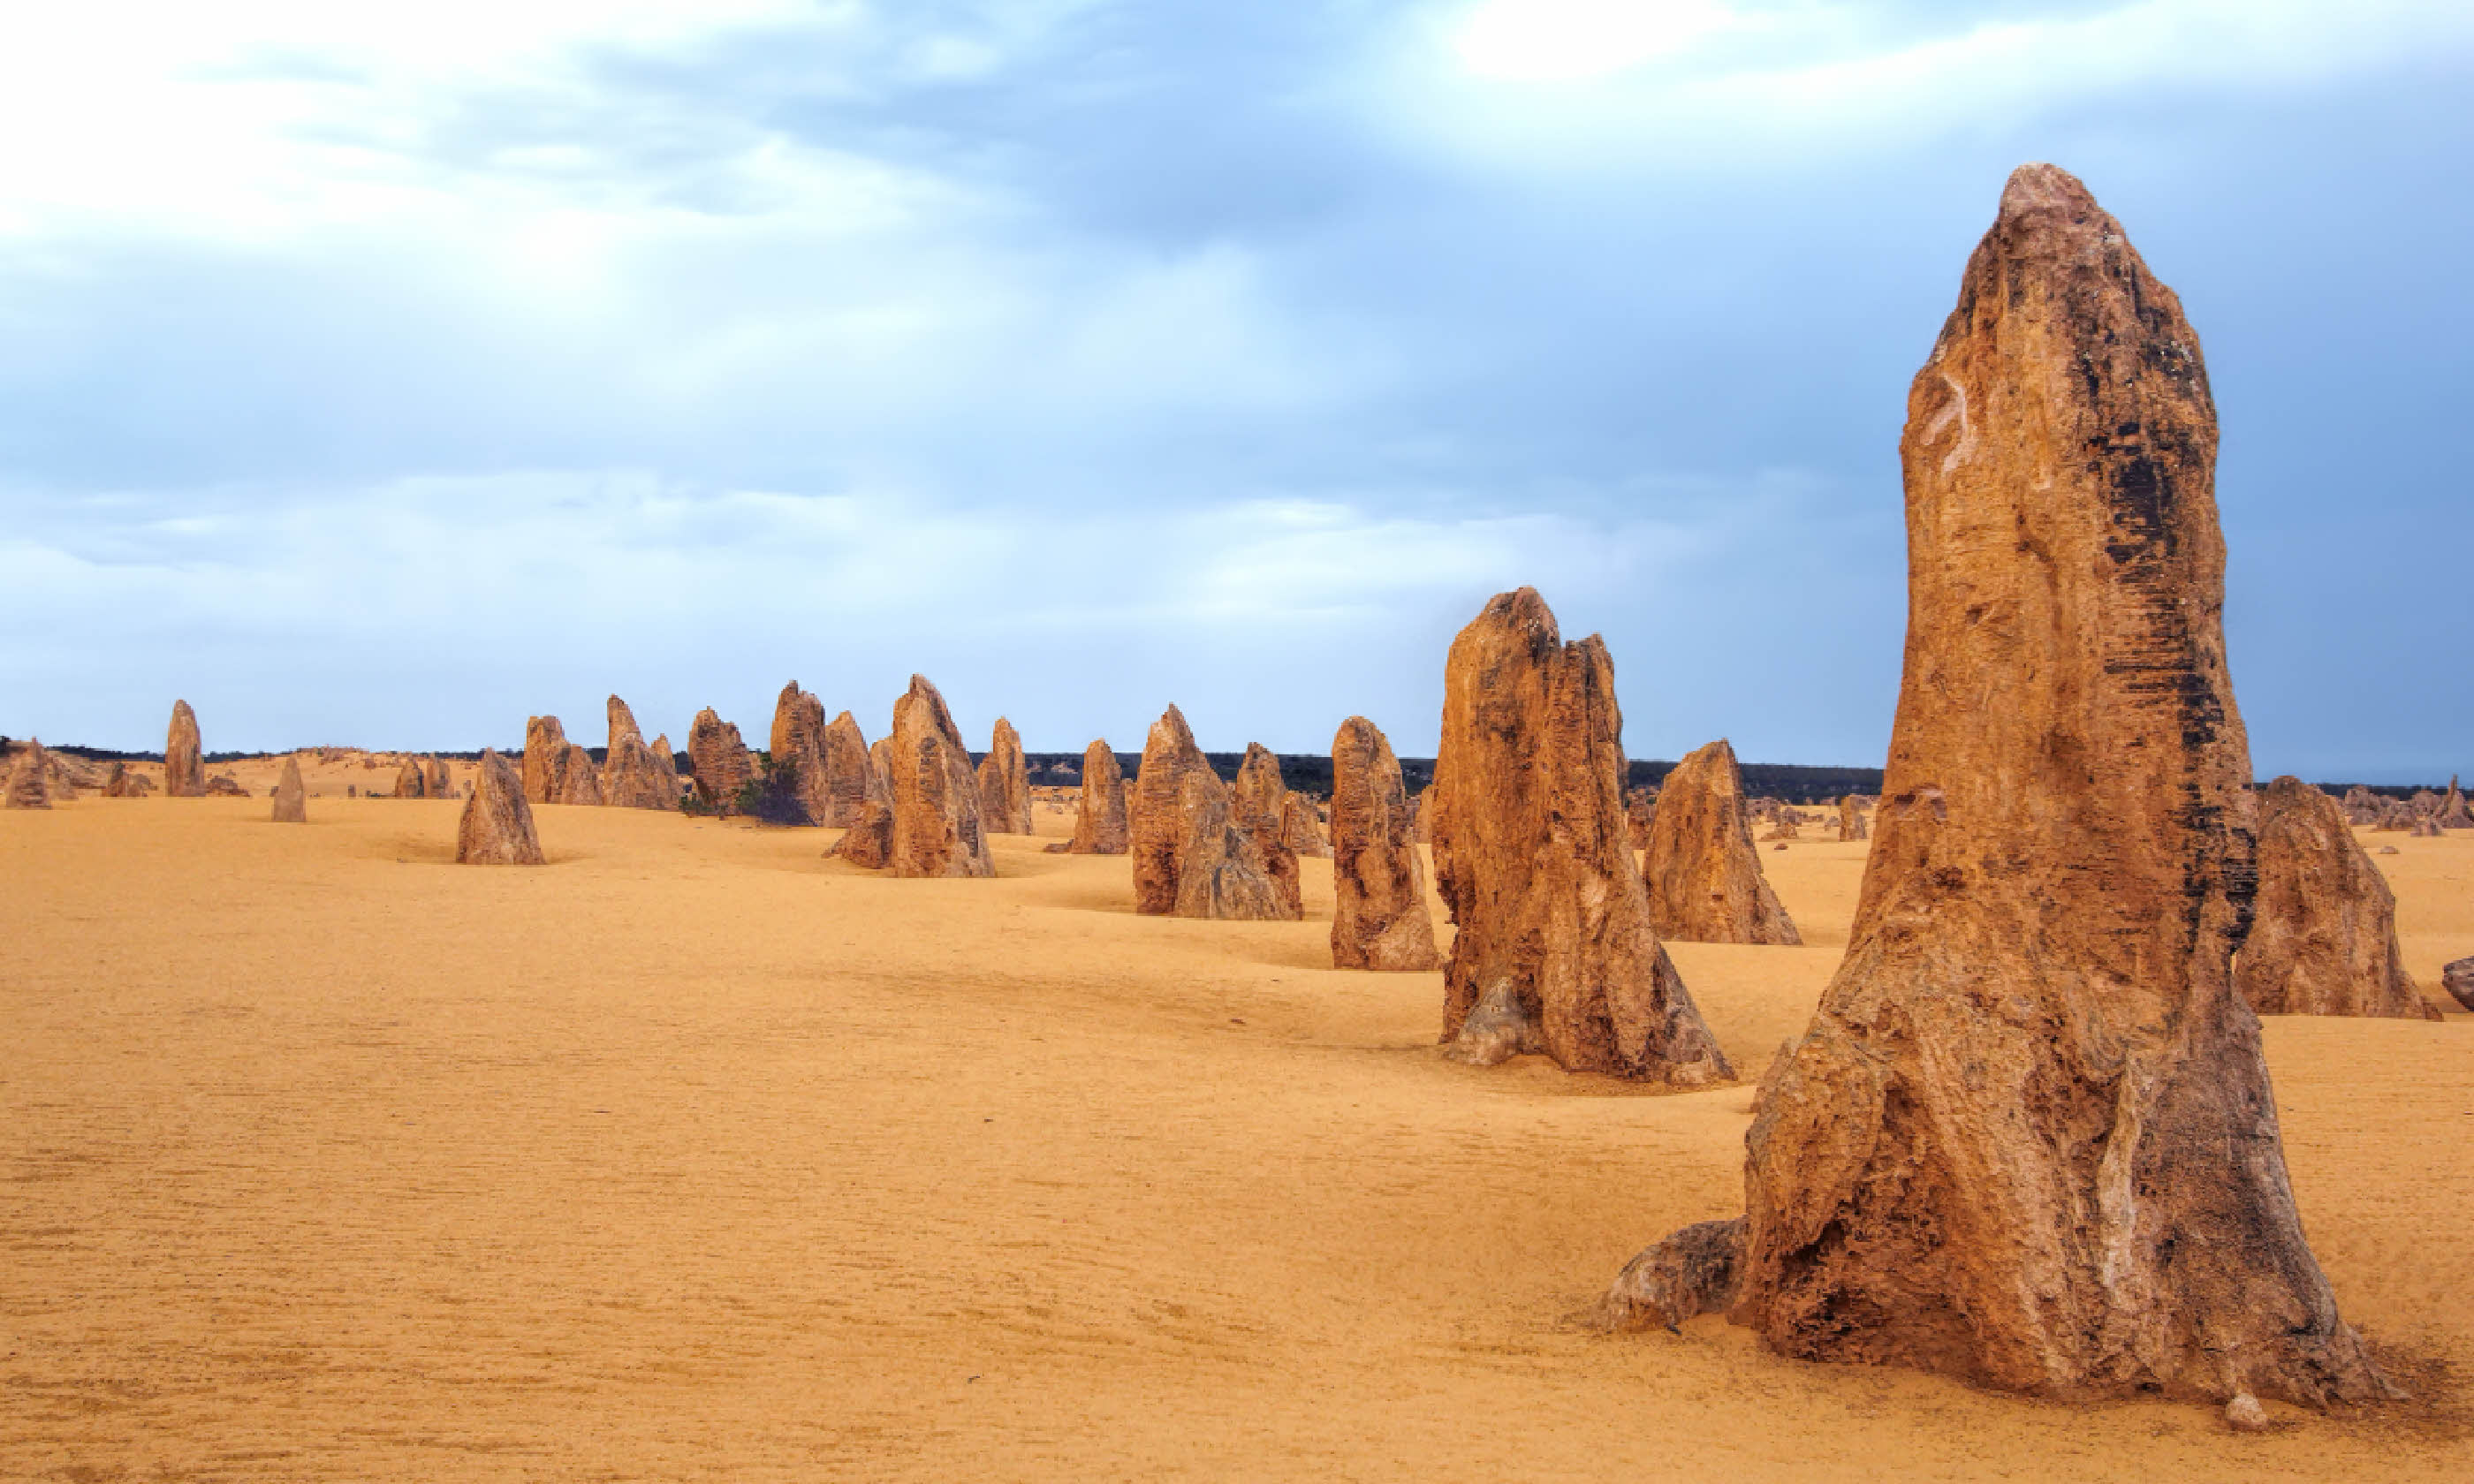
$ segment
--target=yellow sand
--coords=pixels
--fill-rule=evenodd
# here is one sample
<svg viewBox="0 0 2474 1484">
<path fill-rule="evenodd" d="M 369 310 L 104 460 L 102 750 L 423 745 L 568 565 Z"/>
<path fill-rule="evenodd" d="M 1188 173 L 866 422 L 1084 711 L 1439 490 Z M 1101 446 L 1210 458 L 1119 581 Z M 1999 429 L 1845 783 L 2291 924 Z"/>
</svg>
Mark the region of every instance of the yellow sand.
<svg viewBox="0 0 2474 1484">
<path fill-rule="evenodd" d="M 2474 1360 L 2474 1022 L 2274 1021 L 2268 1033 L 2296 1191 L 2346 1312 L 2443 1399 L 2368 1419 L 2279 1417 L 2275 1434 L 2237 1438 L 2208 1409 L 2158 1402 L 2073 1407 L 1981 1393 L 1927 1376 L 1783 1362 L 1715 1318 L 1669 1334 L 1600 1338 L 1574 1322 L 1629 1255 L 1678 1224 L 1737 1210 L 1745 1089 L 1662 1097 L 1534 1065 L 1473 1071 L 1434 1054 L 1440 978 L 1328 969 L 1329 867 L 1308 862 L 1308 922 L 1235 925 L 1134 918 L 1124 859 L 1065 858 L 1001 837 L 997 881 L 894 882 L 820 858 L 828 836 L 615 809 L 539 809 L 546 869 L 454 867 L 455 802 L 329 798 L 305 828 L 266 824 L 266 800 L 97 800 L 0 822 L 0 1477 L 84 1479 L 1623 1479 L 2474 1477 L 2450 1365 Z M 1719 1038 L 1750 1077 L 1804 1020 L 1843 945 L 1864 847 L 1807 841 L 1762 855 L 1809 946 L 1673 948 Z M 2474 950 L 2474 840 L 2385 837 L 2414 972 Z"/>
</svg>

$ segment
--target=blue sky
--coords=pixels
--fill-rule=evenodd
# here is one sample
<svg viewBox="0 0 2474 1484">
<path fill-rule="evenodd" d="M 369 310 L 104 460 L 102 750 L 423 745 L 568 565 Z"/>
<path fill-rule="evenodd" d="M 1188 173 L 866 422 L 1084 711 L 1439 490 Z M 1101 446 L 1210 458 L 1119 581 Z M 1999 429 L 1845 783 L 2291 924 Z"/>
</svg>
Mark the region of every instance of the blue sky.
<svg viewBox="0 0 2474 1484">
<path fill-rule="evenodd" d="M 1535 584 L 1573 634 L 1607 634 L 1635 755 L 1668 757 L 1722 734 L 1749 760 L 1877 763 L 1886 745 L 1904 616 L 1896 443 L 1905 393 L 2011 166 L 2049 158 L 2083 176 L 2187 305 L 2219 399 L 2232 659 L 2259 771 L 2387 781 L 2474 771 L 2465 471 L 2474 466 L 2474 283 L 2462 270 L 2474 210 L 2474 9 L 2457 0 L 2152 0 L 1976 5 L 1662 0 L 1252 5 L 577 0 L 382 8 L 241 1 L 211 7 L 81 6 L 20 20 L 0 67 L 0 733 L 156 747 L 175 694 L 198 706 L 211 747 L 514 745 L 537 710 L 593 736 L 609 691 L 676 741 L 706 704 L 760 738 L 788 678 L 878 731 L 913 669 L 936 681 L 975 738 L 1007 713 L 1034 750 L 1127 747 L 1175 700 L 1208 747 L 1321 750 L 1344 715 L 1372 716 L 1405 754 L 1432 751 L 1447 639 L 1495 590 Z"/>
</svg>

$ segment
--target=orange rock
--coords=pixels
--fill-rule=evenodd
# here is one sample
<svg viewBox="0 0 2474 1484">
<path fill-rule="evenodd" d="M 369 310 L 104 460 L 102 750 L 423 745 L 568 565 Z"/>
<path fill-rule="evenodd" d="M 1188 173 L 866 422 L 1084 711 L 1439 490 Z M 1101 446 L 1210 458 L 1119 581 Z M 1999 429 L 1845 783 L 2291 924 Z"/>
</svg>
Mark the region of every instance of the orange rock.
<svg viewBox="0 0 2474 1484">
<path fill-rule="evenodd" d="M 611 806 L 675 810 L 678 801 L 674 765 L 669 760 L 666 742 L 660 757 L 645 744 L 630 708 L 618 696 L 608 697 L 609 740 L 599 784 L 603 803 Z"/>
<path fill-rule="evenodd" d="M 406 757 L 399 765 L 394 785 L 393 796 L 400 799 L 422 799 L 427 797 L 427 776 L 418 759 Z"/>
<path fill-rule="evenodd" d="M 1328 858 L 1332 852 L 1324 838 L 1316 802 L 1307 796 L 1291 791 L 1283 802 L 1281 835 L 1284 846 L 1295 855 L 1301 858 Z"/>
<path fill-rule="evenodd" d="M 443 760 L 433 755 L 427 763 L 426 797 L 434 799 L 449 799 L 453 797 L 453 789 L 449 769 Z"/>
<path fill-rule="evenodd" d="M 1459 930 L 1446 967 L 1443 1039 L 1457 1058 L 1484 1065 L 1525 1052 L 1544 1052 L 1564 1068 L 1694 1086 L 1734 1075 L 1651 925 L 1644 893 L 1627 845 L 1619 716 L 1611 658 L 1599 637 L 1565 645 L 1542 598 L 1527 587 L 1495 597 L 1453 641 L 1447 662 L 1441 745 L 1427 808 L 1439 890 Z"/>
<path fill-rule="evenodd" d="M 873 754 L 852 713 L 845 709 L 824 730 L 819 750 L 818 785 L 815 796 L 822 812 L 816 816 L 818 824 L 839 828 L 859 821 L 872 797 L 882 799 L 885 787 L 873 762 Z"/>
<path fill-rule="evenodd" d="M 753 777 L 753 763 L 737 726 L 722 721 L 711 707 L 700 710 L 692 721 L 690 737 L 691 771 L 697 797 L 709 810 L 725 815 L 737 812 L 739 792 Z"/>
<path fill-rule="evenodd" d="M 1399 764 L 1382 732 L 1365 718 L 1352 716 L 1342 724 L 1333 741 L 1332 861 L 1337 902 L 1330 939 L 1335 968 L 1410 971 L 1435 969 L 1440 962 L 1427 905 L 1422 861 L 1411 835 L 1409 813 Z"/>
<path fill-rule="evenodd" d="M 2257 885 L 2250 929 L 2236 958 L 2236 989 L 2258 1014 L 2342 1015 L 2438 1019 L 2440 1013 L 2424 998 L 2403 966 L 2394 925 L 2394 897 L 2384 877 L 2355 841 L 2339 802 L 2289 776 L 2272 781 L 2261 808 L 2255 861 Z"/>
<path fill-rule="evenodd" d="M 1731 745 L 1723 738 L 1689 754 L 1662 781 L 1642 870 L 1652 922 L 1661 937 L 1675 941 L 1782 945 L 1800 945 L 1801 937 L 1763 875 L 1749 827 L 1740 772 Z M 1792 811 L 1773 807 L 1772 818 L 1791 817 Z M 1792 839 L 1792 825 L 1781 826 Z"/>
<path fill-rule="evenodd" d="M 567 786 L 566 771 L 570 758 L 570 746 L 559 718 L 552 715 L 528 717 L 522 758 L 522 784 L 525 800 L 537 803 L 566 802 Z"/>
<path fill-rule="evenodd" d="M 305 791 L 297 754 L 286 757 L 282 773 L 273 795 L 272 821 L 276 823 L 306 823 Z"/>
<path fill-rule="evenodd" d="M 556 771 L 561 791 L 554 802 L 566 804 L 598 806 L 605 802 L 600 786 L 599 773 L 588 751 L 579 744 L 569 743 L 564 760 Z"/>
<path fill-rule="evenodd" d="M 1126 791 L 1118 759 L 1104 740 L 1096 740 L 1087 745 L 1080 772 L 1079 808 L 1068 851 L 1079 854 L 1123 854 L 1128 850 L 1128 830 Z"/>
<path fill-rule="evenodd" d="M 991 747 L 979 766 L 976 777 L 983 826 L 992 833 L 1032 834 L 1029 779 L 1025 759 L 1016 730 L 1002 716 L 994 725 Z"/>
<path fill-rule="evenodd" d="M 1199 772 L 1219 784 L 1178 708 L 1172 704 L 1149 730 L 1129 806 L 1129 841 L 1136 913 L 1152 915 L 1176 914 L 1180 895 L 1180 868 L 1192 831 L 1183 802 L 1185 778 Z"/>
<path fill-rule="evenodd" d="M 967 750 L 940 695 L 925 678 L 913 675 L 909 691 L 895 704 L 886 781 L 891 817 L 889 865 L 899 877 L 984 877 L 996 874 L 980 816 L 977 780 Z"/>
<path fill-rule="evenodd" d="M 195 714 L 186 701 L 177 699 L 167 734 L 164 791 L 167 797 L 199 797 L 206 793 L 201 736 Z"/>
<path fill-rule="evenodd" d="M 1851 794 L 1841 799 L 1839 817 L 1839 839 L 1843 842 L 1867 840 L 1868 834 L 1865 812 L 1867 805 L 1863 796 Z"/>
<path fill-rule="evenodd" d="M 14 753 L 6 776 L 5 796 L 0 802 L 8 809 L 51 809 L 52 803 L 47 753 L 36 739 Z"/>
<path fill-rule="evenodd" d="M 1264 856 L 1261 836 L 1232 814 L 1233 794 L 1207 769 L 1183 773 L 1176 814 L 1182 823 L 1184 839 L 1179 854 L 1176 914 L 1183 917 L 1249 921 L 1294 920 L 1298 914 Z"/>
<path fill-rule="evenodd" d="M 886 781 L 891 767 L 891 735 L 887 735 L 867 750 L 861 781 L 866 789 L 854 819 L 840 839 L 825 852 L 869 869 L 881 869 L 891 862 L 893 846 L 893 815 Z M 849 730 L 854 737 L 858 734 L 855 722 Z M 846 711 L 836 723 L 850 719 Z"/>
<path fill-rule="evenodd" d="M 821 703 L 814 695 L 803 692 L 795 680 L 787 684 L 779 696 L 770 733 L 769 754 L 773 769 L 789 768 L 797 781 L 797 793 L 811 822 L 820 825 L 837 822 L 825 772 L 826 723 Z M 837 823 L 849 824 L 848 816 Z"/>
<path fill-rule="evenodd" d="M 2243 1392 L 2312 1404 L 2386 1393 L 2304 1238 L 2288 1180 L 2257 1020 L 2234 989 L 2232 956 L 2249 885 L 2232 814 L 2249 773 L 2246 740 L 2225 666 L 2221 616 L 2224 550 L 2212 491 L 2217 423 L 2196 337 L 2113 219 L 2065 172 L 2033 164 L 2014 174 L 1930 357 L 1912 384 L 1902 447 L 1911 571 L 1904 672 L 1873 845 L 1846 957 L 1747 1140 L 1748 1218 L 1735 1319 L 1797 1359 L 1912 1366 L 1993 1387 L 2064 1397 L 2154 1392 L 2221 1400 Z"/>
<path fill-rule="evenodd" d="M 1289 797 L 1276 755 L 1259 744 L 1250 742 L 1229 791 L 1228 809 L 1230 823 L 1249 833 L 1253 845 L 1249 859 L 1258 859 L 1272 879 L 1279 906 L 1277 920 L 1299 920 L 1302 916 L 1301 890 L 1297 853 L 1287 843 L 1287 807 Z"/>
<path fill-rule="evenodd" d="M 540 865 L 546 861 L 537 838 L 529 802 L 524 798 L 522 780 L 515 769 L 494 751 L 485 750 L 477 766 L 474 786 L 460 818 L 456 860 L 462 864 L 509 865 Z"/>
</svg>

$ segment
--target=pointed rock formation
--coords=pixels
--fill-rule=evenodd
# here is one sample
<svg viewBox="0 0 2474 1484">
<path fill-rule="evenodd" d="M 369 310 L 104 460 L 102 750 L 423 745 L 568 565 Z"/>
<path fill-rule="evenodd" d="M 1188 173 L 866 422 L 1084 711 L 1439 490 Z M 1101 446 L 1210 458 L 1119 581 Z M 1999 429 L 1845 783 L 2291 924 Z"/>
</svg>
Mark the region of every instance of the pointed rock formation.
<svg viewBox="0 0 2474 1484">
<path fill-rule="evenodd" d="M 1184 825 L 1185 839 L 1179 855 L 1176 913 L 1182 917 L 1245 921 L 1294 921 L 1298 915 L 1264 854 L 1262 837 L 1239 820 L 1232 809 L 1234 794 L 1207 770 L 1184 773 L 1176 812 Z"/>
<path fill-rule="evenodd" d="M 1285 818 L 1288 794 L 1276 755 L 1259 744 L 1250 742 L 1229 791 L 1228 810 L 1231 823 L 1252 838 L 1251 859 L 1258 859 L 1273 880 L 1279 907 L 1278 920 L 1298 920 L 1302 917 L 1301 891 L 1297 853 L 1286 843 Z"/>
<path fill-rule="evenodd" d="M 1801 944 L 1800 935 L 1764 877 L 1750 830 L 1740 771 L 1730 744 L 1722 738 L 1688 754 L 1662 782 L 1643 869 L 1652 923 L 1662 938 L 1687 942 L 1791 945 Z M 1793 811 L 1772 809 L 1773 818 Z"/>
<path fill-rule="evenodd" d="M 1863 796 L 1851 794 L 1843 797 L 1840 802 L 1839 838 L 1842 842 L 1868 840 L 1866 817 L 1867 802 Z"/>
<path fill-rule="evenodd" d="M 874 754 L 850 711 L 844 710 L 823 731 L 819 754 L 819 784 L 812 811 L 819 824 L 835 828 L 848 826 L 860 821 L 872 798 L 883 799 L 885 790 L 874 761 Z"/>
<path fill-rule="evenodd" d="M 2384 877 L 2355 841 L 2338 801 L 2290 776 L 2272 781 L 2262 808 L 2255 856 L 2257 888 L 2251 926 L 2236 960 L 2235 985 L 2253 1011 L 2262 1014 L 2300 1014 L 2439 1018 L 2403 967 L 2394 926 L 2394 897 Z"/>
<path fill-rule="evenodd" d="M 736 726 L 722 721 L 711 707 L 700 710 L 692 721 L 690 738 L 691 769 L 696 795 L 708 809 L 725 815 L 737 812 L 739 792 L 753 777 L 753 763 Z"/>
<path fill-rule="evenodd" d="M 821 703 L 814 695 L 802 691 L 795 680 L 787 684 L 779 696 L 769 737 L 769 754 L 773 769 L 789 769 L 796 780 L 798 797 L 812 824 L 850 824 L 855 816 L 846 815 L 837 821 L 825 772 L 826 722 Z"/>
<path fill-rule="evenodd" d="M 1132 792 L 1129 820 L 1129 841 L 1136 913 L 1166 916 L 1177 912 L 1182 860 L 1194 822 L 1186 816 L 1183 785 L 1187 778 L 1198 773 L 1219 784 L 1178 708 L 1172 704 L 1149 731 Z"/>
<path fill-rule="evenodd" d="M 2289 1184 L 2257 1019 L 2235 993 L 2231 960 L 2252 892 L 2230 814 L 2248 778 L 2247 744 L 2225 668 L 2221 623 L 2223 551 L 2212 491 L 2217 425 L 2196 337 L 2112 219 L 2063 171 L 2032 164 L 2014 174 L 1928 361 L 1913 381 L 1902 447 L 1911 571 L 1905 667 L 1875 836 L 1846 957 L 1747 1140 L 1748 1217 L 1734 1319 L 1799 1359 L 1913 1366 L 1989 1386 L 2063 1397 L 2155 1392 L 2222 1400 L 2244 1392 L 2314 1404 L 2385 1391 L 2306 1243 Z"/>
<path fill-rule="evenodd" d="M 534 803 L 566 802 L 566 771 L 571 754 L 559 718 L 551 715 L 528 717 L 522 758 L 522 782 L 524 798 Z"/>
<path fill-rule="evenodd" d="M 417 759 L 407 757 L 400 763 L 394 782 L 393 797 L 400 799 L 421 799 L 426 797 L 426 779 L 425 773 Z"/>
<path fill-rule="evenodd" d="M 1080 773 L 1080 802 L 1068 852 L 1079 854 L 1123 854 L 1128 850 L 1128 833 L 1126 794 L 1119 761 L 1104 740 L 1095 740 L 1086 747 Z"/>
<path fill-rule="evenodd" d="M 569 743 L 564 760 L 557 769 L 560 791 L 554 802 L 564 804 L 600 806 L 605 801 L 601 790 L 599 773 L 587 749 L 578 744 Z"/>
<path fill-rule="evenodd" d="M 2438 825 L 2436 814 L 2415 813 L 2413 817 L 2407 830 L 2410 837 L 2420 838 L 2442 838 L 2444 833 Z"/>
<path fill-rule="evenodd" d="M 1281 837 L 1283 845 L 1296 856 L 1301 858 L 1329 858 L 1331 851 L 1324 839 L 1316 803 L 1307 796 L 1293 791 L 1287 794 L 1283 805 Z"/>
<path fill-rule="evenodd" d="M 1026 764 L 1017 731 L 1007 719 L 1000 717 L 994 725 L 991 747 L 977 769 L 976 783 L 980 794 L 982 824 L 991 833 L 1032 834 L 1030 789 Z"/>
<path fill-rule="evenodd" d="M 2460 789 L 2458 778 L 2453 775 L 2436 822 L 2441 829 L 2474 828 L 2474 812 L 2469 812 L 2464 797 Z"/>
<path fill-rule="evenodd" d="M 886 791 L 890 806 L 890 866 L 899 877 L 984 877 L 996 874 L 980 817 L 977 780 L 967 750 L 938 691 L 922 677 L 913 675 L 909 691 L 895 704 L 887 758 Z"/>
<path fill-rule="evenodd" d="M 2377 825 L 2385 815 L 2387 801 L 2364 786 L 2354 785 L 2348 789 L 2341 802 L 2350 826 L 2366 826 Z"/>
<path fill-rule="evenodd" d="M 1332 854 L 1337 903 L 1330 938 L 1334 968 L 1410 971 L 1433 969 L 1441 964 L 1426 902 L 1423 864 L 1411 835 L 1409 811 L 1399 765 L 1383 733 L 1364 717 L 1350 717 L 1340 726 L 1333 742 Z"/>
<path fill-rule="evenodd" d="M 893 842 L 893 817 L 887 780 L 890 772 L 892 737 L 888 734 L 865 750 L 863 781 L 866 788 L 854 820 L 840 839 L 825 852 L 870 869 L 880 869 L 891 862 Z M 850 734 L 858 735 L 855 723 Z M 849 718 L 848 711 L 837 723 Z"/>
<path fill-rule="evenodd" d="M 459 820 L 457 861 L 463 864 L 504 865 L 539 865 L 545 862 L 521 778 L 510 764 L 493 750 L 484 750 L 476 769 L 474 786 Z"/>
<path fill-rule="evenodd" d="M 194 712 L 185 700 L 176 700 L 167 734 L 164 791 L 167 797 L 202 797 L 206 792 L 200 730 Z"/>
<path fill-rule="evenodd" d="M 273 796 L 272 821 L 276 823 L 306 823 L 305 801 L 306 795 L 297 754 L 286 757 L 283 769 Z"/>
<path fill-rule="evenodd" d="M 1447 662 L 1441 745 L 1427 808 L 1439 890 L 1459 930 L 1446 966 L 1443 1040 L 1460 1059 L 1485 1064 L 1526 1052 L 1543 1052 L 1564 1067 L 1693 1087 L 1734 1075 L 1658 938 L 1627 844 L 1620 720 L 1611 658 L 1597 635 L 1565 645 L 1542 598 L 1526 587 L 1495 597 L 1453 641 Z"/>
<path fill-rule="evenodd" d="M 426 796 L 435 799 L 450 799 L 455 797 L 449 768 L 443 760 L 433 755 L 428 762 Z"/>
<path fill-rule="evenodd" d="M 661 780 L 667 802 L 662 807 L 676 808 L 684 794 L 676 765 L 676 754 L 669 743 L 666 732 L 657 736 L 649 747 L 655 770 Z"/>
<path fill-rule="evenodd" d="M 50 809 L 52 805 L 48 755 L 38 740 L 31 740 L 12 758 L 5 781 L 5 799 L 0 799 L 0 805 L 10 809 Z"/>
<path fill-rule="evenodd" d="M 600 779 L 601 800 L 608 806 L 654 809 L 676 809 L 677 800 L 674 767 L 668 765 L 667 746 L 660 761 L 643 740 L 632 712 L 621 699 L 614 695 L 608 698 L 609 741 Z"/>
</svg>

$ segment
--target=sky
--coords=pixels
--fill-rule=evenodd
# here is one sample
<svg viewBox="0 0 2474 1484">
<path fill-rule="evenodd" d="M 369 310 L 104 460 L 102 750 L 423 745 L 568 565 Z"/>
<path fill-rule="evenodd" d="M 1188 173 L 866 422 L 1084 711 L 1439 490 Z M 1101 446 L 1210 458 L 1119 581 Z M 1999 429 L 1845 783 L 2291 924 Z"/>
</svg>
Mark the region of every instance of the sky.
<svg viewBox="0 0 2474 1484">
<path fill-rule="evenodd" d="M 1033 751 L 1132 750 L 1171 701 L 1208 748 L 1322 752 L 1346 715 L 1372 717 L 1405 756 L 1434 750 L 1447 642 L 1494 591 L 1537 586 L 1570 636 L 1607 636 L 1633 756 L 1668 758 L 1723 734 L 1748 761 L 1878 765 L 1887 746 L 1905 615 L 1897 444 L 1906 394 L 2012 167 L 2046 158 L 2086 179 L 2197 326 L 2219 401 L 2231 661 L 2259 775 L 2412 782 L 2474 769 L 2474 687 L 2462 679 L 2474 380 L 2474 7 L 2458 0 L 1359 0 L 1269 4 L 1009 0 L 440 0 L 416 8 L 263 0 L 143 7 L 98 0 L 16 16 L 0 79 L 0 734 L 157 749 L 176 695 L 197 706 L 209 749 L 514 747 L 536 712 L 594 742 L 610 692 L 676 744 L 708 705 L 761 745 L 788 679 L 880 733 L 912 671 L 935 681 L 976 746 L 1003 713 Z"/>
</svg>

